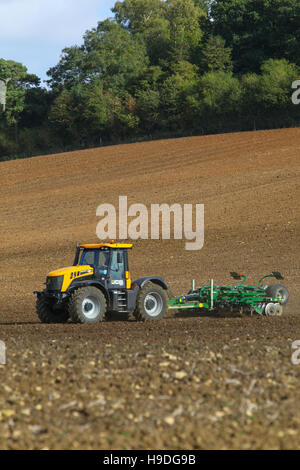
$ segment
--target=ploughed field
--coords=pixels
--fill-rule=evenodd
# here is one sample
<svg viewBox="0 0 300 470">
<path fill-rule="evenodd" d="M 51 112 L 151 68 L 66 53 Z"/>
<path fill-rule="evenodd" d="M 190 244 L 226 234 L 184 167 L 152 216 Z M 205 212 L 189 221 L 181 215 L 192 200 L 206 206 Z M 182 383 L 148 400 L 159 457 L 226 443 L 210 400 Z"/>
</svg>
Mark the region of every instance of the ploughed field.
<svg viewBox="0 0 300 470">
<path fill-rule="evenodd" d="M 1 280 L 0 339 L 6 343 L 6 365 L 0 366 L 0 449 L 239 449 L 300 448 L 300 365 L 293 364 L 298 357 L 291 344 L 300 338 L 300 266 L 299 262 L 300 232 L 300 129 L 270 131 L 186 138 L 110 147 L 1 163 L 0 210 L 0 274 Z M 42 325 L 36 317 L 33 290 L 41 290 L 48 271 L 73 264 L 75 242 L 98 242 L 96 208 L 104 202 L 118 206 L 119 196 L 128 196 L 128 204 L 143 203 L 150 209 L 150 204 L 205 204 L 205 244 L 201 251 L 185 251 L 185 240 L 138 240 L 130 256 L 132 278 L 150 274 L 163 276 L 176 296 L 188 291 L 193 278 L 199 286 L 213 278 L 216 284 L 231 284 L 230 271 L 242 271 L 249 276 L 246 283 L 255 284 L 262 275 L 280 270 L 292 295 L 282 317 L 236 316 L 197 316 L 171 311 L 163 321 L 151 324 L 116 321 L 93 325 Z"/>
</svg>

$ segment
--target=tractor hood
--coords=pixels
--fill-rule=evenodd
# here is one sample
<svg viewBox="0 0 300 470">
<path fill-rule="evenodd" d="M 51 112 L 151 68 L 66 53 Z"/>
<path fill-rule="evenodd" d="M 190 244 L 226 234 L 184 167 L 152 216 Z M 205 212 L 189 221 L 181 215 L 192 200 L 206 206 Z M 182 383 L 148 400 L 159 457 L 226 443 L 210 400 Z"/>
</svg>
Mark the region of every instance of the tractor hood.
<svg viewBox="0 0 300 470">
<path fill-rule="evenodd" d="M 53 277 L 69 275 L 73 274 L 73 277 L 78 277 L 78 272 L 80 275 L 87 274 L 87 270 L 89 275 L 93 273 L 93 269 L 90 265 L 86 265 L 84 266 L 74 266 L 62 268 L 51 272 L 48 275 L 48 277 Z"/>
<path fill-rule="evenodd" d="M 47 277 L 48 280 L 55 278 L 61 277 L 61 292 L 65 292 L 73 281 L 75 279 L 82 277 L 89 276 L 93 275 L 94 271 L 93 267 L 89 265 L 83 266 L 75 266 L 67 267 L 56 270 L 49 273 Z"/>
</svg>

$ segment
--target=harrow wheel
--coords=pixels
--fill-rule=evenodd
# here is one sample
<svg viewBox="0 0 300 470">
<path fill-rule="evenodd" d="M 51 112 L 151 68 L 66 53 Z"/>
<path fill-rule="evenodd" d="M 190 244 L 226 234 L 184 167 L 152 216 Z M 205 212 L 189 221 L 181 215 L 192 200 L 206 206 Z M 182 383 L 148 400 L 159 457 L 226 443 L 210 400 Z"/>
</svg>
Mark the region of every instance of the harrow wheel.
<svg viewBox="0 0 300 470">
<path fill-rule="evenodd" d="M 279 303 L 273 304 L 275 303 L 270 303 L 266 305 L 265 310 L 265 314 L 268 316 L 281 316 L 283 312 L 283 308 L 281 304 Z"/>
<path fill-rule="evenodd" d="M 276 305 L 275 303 L 276 311 L 275 315 L 278 316 L 282 316 L 283 312 L 283 308 L 281 304 L 277 303 Z"/>
<path fill-rule="evenodd" d="M 280 302 L 281 305 L 285 305 L 288 301 L 289 297 L 289 292 L 285 285 L 281 284 L 273 284 L 266 289 L 267 296 L 273 298 L 279 298 L 283 299 Z"/>
<path fill-rule="evenodd" d="M 268 303 L 265 308 L 265 312 L 266 316 L 275 316 L 276 312 L 276 307 L 274 303 Z"/>
</svg>

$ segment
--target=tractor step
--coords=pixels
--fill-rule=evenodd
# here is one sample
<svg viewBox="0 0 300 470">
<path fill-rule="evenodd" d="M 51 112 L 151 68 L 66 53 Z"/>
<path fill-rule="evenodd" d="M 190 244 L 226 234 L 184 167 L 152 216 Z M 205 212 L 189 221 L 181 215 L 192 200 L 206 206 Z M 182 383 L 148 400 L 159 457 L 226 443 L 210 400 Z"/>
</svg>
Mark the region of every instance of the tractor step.
<svg viewBox="0 0 300 470">
<path fill-rule="evenodd" d="M 113 310 L 119 312 L 124 312 L 124 313 L 128 311 L 128 305 L 127 292 L 125 291 L 119 291 L 115 290 L 114 292 L 113 290 Z"/>
</svg>

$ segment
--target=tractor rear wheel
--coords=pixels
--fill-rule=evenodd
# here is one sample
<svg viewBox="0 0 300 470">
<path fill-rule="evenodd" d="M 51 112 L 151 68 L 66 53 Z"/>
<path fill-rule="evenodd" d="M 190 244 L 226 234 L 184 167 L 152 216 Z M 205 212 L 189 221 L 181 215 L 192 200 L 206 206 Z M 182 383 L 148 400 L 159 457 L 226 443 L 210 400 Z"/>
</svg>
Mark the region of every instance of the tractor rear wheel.
<svg viewBox="0 0 300 470">
<path fill-rule="evenodd" d="M 57 309 L 49 302 L 44 294 L 41 294 L 38 298 L 36 304 L 36 311 L 39 318 L 41 322 L 49 324 L 54 323 L 65 323 L 68 321 L 69 315 L 67 308 L 65 309 Z"/>
<path fill-rule="evenodd" d="M 134 312 L 134 316 L 137 321 L 157 321 L 162 319 L 167 311 L 168 305 L 167 292 L 161 287 L 151 282 L 150 282 L 143 286 L 140 290 L 137 297 L 136 308 Z"/>
<path fill-rule="evenodd" d="M 78 323 L 98 323 L 103 321 L 105 317 L 107 306 L 106 300 L 104 294 L 97 288 L 92 286 L 90 287 L 84 287 L 77 290 L 73 293 L 69 301 L 69 313 L 71 318 L 73 322 Z"/>
<path fill-rule="evenodd" d="M 285 285 L 281 284 L 277 283 L 279 284 L 274 284 L 269 286 L 266 290 L 267 296 L 272 298 L 276 298 L 280 297 L 282 299 L 280 302 L 281 305 L 285 305 L 288 301 L 289 297 L 289 292 Z"/>
</svg>

